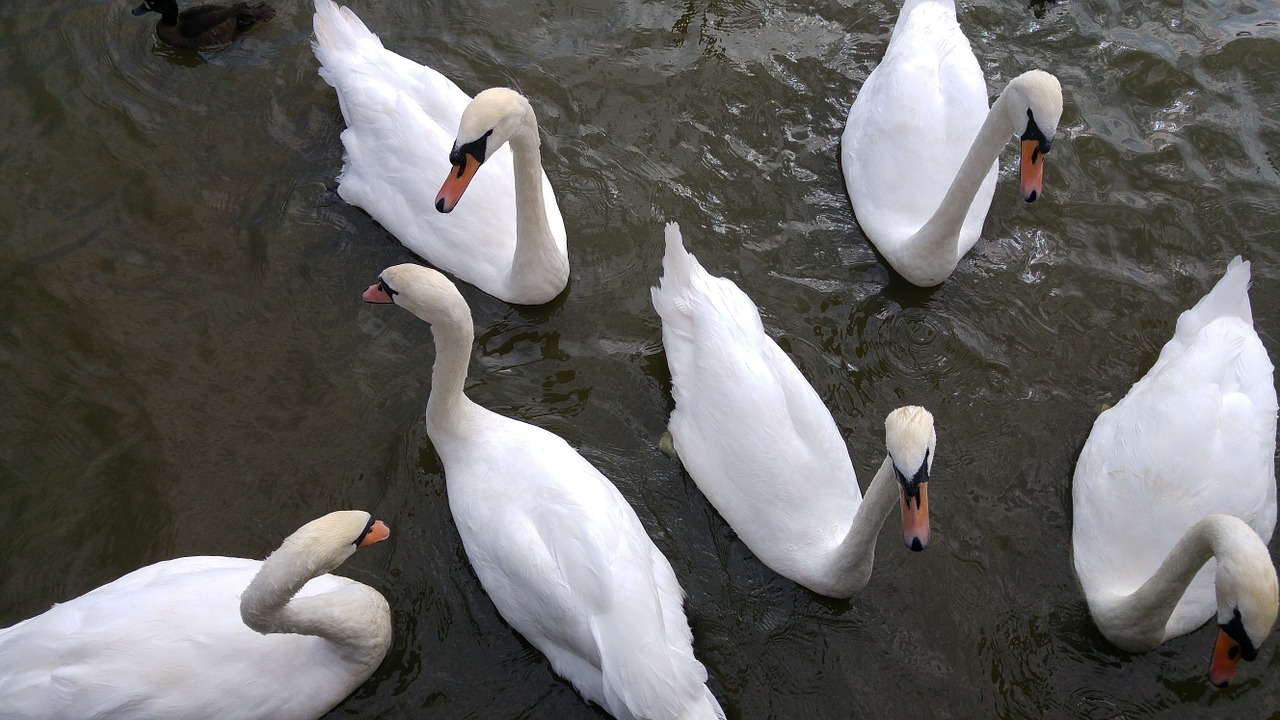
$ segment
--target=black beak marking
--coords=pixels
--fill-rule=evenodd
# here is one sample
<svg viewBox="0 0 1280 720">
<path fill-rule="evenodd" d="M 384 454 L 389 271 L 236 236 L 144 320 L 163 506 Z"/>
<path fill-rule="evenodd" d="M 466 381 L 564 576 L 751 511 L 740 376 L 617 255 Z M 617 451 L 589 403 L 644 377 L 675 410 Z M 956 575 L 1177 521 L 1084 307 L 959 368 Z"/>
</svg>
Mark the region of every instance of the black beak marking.
<svg viewBox="0 0 1280 720">
<path fill-rule="evenodd" d="M 1033 151 L 1032 160 L 1033 164 L 1037 161 L 1039 154 L 1046 154 L 1050 151 L 1052 143 L 1052 139 L 1045 136 L 1036 123 L 1034 117 L 1033 111 L 1029 107 L 1027 110 L 1028 120 L 1027 127 L 1020 139 L 1023 141 L 1029 140 L 1033 140 L 1037 141 L 1037 148 Z"/>
<path fill-rule="evenodd" d="M 354 545 L 359 546 L 359 543 L 363 541 L 368 534 L 372 529 L 376 519 L 371 515 L 369 520 L 364 529 L 360 534 L 353 542 Z"/>
<path fill-rule="evenodd" d="M 1240 646 L 1240 654 L 1245 661 L 1253 661 L 1257 656 L 1257 650 L 1244 628 L 1240 611 L 1235 607 L 1233 620 L 1220 626 L 1223 631 Z"/>
</svg>

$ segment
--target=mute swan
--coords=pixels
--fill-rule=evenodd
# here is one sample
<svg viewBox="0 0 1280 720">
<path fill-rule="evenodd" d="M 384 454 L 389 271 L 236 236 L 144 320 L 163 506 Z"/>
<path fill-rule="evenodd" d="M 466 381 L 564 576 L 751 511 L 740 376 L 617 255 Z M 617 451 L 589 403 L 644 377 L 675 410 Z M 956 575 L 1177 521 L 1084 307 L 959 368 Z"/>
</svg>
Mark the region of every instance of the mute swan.
<svg viewBox="0 0 1280 720">
<path fill-rule="evenodd" d="M 316 519 L 297 530 L 265 561 L 226 557 L 185 557 L 149 565 L 0 632 L 0 716 L 9 720 L 30 719 L 183 718 L 187 720 L 313 720 L 328 712 L 372 674 L 387 652 L 391 637 L 390 608 L 381 594 L 364 584 L 328 574 L 356 550 L 387 538 L 390 530 L 363 511 L 341 511 Z"/>
<path fill-rule="evenodd" d="M 927 484 L 936 444 L 932 415 L 920 407 L 896 408 L 885 420 L 888 454 L 862 498 L 845 443 L 826 407 L 806 379 L 762 327 L 756 305 L 728 279 L 710 276 L 684 247 L 677 223 L 666 225 L 666 252 L 660 286 L 652 289 L 652 301 L 662 320 L 663 343 L 671 373 L 675 406 L 669 425 L 676 451 L 696 484 L 752 551 L 770 568 L 818 593 L 834 597 L 849 597 L 863 588 L 871 575 L 876 537 L 896 499 L 901 507 L 904 543 L 914 550 L 922 550 L 929 542 Z"/>
<path fill-rule="evenodd" d="M 1276 484 L 1274 466 L 1277 408 L 1272 364 L 1253 327 L 1248 291 L 1250 264 L 1236 257 L 1214 289 L 1178 319 L 1176 331 L 1148 373 L 1113 407 L 1099 415 L 1078 460 L 1073 483 L 1073 561 L 1095 623 L 1110 642 L 1129 652 L 1144 652 L 1198 627 L 1216 612 L 1220 630 L 1210 669 L 1210 682 L 1221 687 L 1233 681 L 1239 659 L 1252 660 L 1277 616 L 1277 577 L 1266 546 L 1276 524 Z"/>
<path fill-rule="evenodd" d="M 988 111 L 985 78 L 957 21 L 952 0 L 906 0 L 881 63 L 872 71 L 852 105 L 842 139 L 842 167 L 854 212 L 865 234 L 894 269 L 908 281 L 923 288 L 939 284 L 953 272 L 960 258 L 977 242 L 994 192 L 999 153 L 1012 134 L 1022 138 L 1021 189 L 1025 201 L 1032 202 L 1042 193 L 1043 154 L 1048 153 L 1062 112 L 1062 93 L 1056 77 L 1035 69 L 1012 79 Z"/>
<path fill-rule="evenodd" d="M 706 670 L 693 654 L 691 632 L 682 608 L 684 594 L 668 562 L 650 539 L 633 510 L 610 481 L 555 434 L 487 410 L 468 399 L 463 389 L 474 336 L 470 309 L 453 284 L 435 270 L 408 263 L 387 269 L 362 297 L 368 303 L 396 303 L 431 325 L 437 349 L 426 411 L 426 430 L 444 465 L 449 504 L 469 561 L 502 617 L 550 660 L 552 667 L 588 699 L 618 718 L 724 718 L 723 711 L 705 684 Z"/>
<path fill-rule="evenodd" d="M 498 87 L 481 93 L 473 100 L 442 74 L 385 49 L 353 12 L 328 0 L 315 0 L 313 49 L 322 66 L 319 73 L 336 91 L 347 128 L 341 135 L 345 153 L 338 193 L 345 201 L 364 209 L 417 255 L 445 271 L 508 303 L 541 304 L 556 298 L 567 286 L 569 270 L 564 223 L 541 163 L 537 122 L 529 102 L 516 92 Z M 466 188 L 467 202 L 457 202 Z"/>
</svg>

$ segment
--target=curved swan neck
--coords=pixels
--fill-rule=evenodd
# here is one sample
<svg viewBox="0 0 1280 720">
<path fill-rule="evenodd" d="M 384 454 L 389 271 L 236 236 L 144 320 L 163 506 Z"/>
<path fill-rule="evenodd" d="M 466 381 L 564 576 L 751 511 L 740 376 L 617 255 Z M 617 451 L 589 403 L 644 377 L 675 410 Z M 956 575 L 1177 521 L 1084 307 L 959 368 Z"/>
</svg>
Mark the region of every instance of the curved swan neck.
<svg viewBox="0 0 1280 720">
<path fill-rule="evenodd" d="M 829 590 L 816 590 L 832 597 L 850 597 L 866 586 L 872 572 L 876 539 L 891 510 L 898 502 L 897 483 L 893 469 L 891 457 L 886 457 L 867 489 L 865 495 L 854 516 L 853 521 L 845 537 L 831 554 L 829 571 L 825 573 L 830 582 Z"/>
<path fill-rule="evenodd" d="M 958 237 L 969 209 L 984 179 L 1014 131 L 1005 106 L 1009 101 L 1003 91 L 990 109 L 965 158 L 938 207 L 930 218 L 905 244 L 920 258 L 945 258 L 951 263 L 942 277 L 950 273 L 958 262 Z"/>
<path fill-rule="evenodd" d="M 1251 528 L 1237 518 L 1225 515 L 1211 515 L 1194 524 L 1174 547 L 1154 574 L 1136 590 L 1128 595 L 1089 599 L 1090 609 L 1100 629 L 1118 647 L 1131 652 L 1143 652 L 1158 646 L 1167 639 L 1166 626 L 1176 606 L 1197 573 L 1212 557 L 1218 560 L 1217 584 L 1219 598 L 1223 598 L 1224 567 L 1235 565 L 1270 564 L 1270 557 L 1265 546 Z"/>
<path fill-rule="evenodd" d="M 563 286 L 568 273 L 567 259 L 558 250 L 547 216 L 543 190 L 539 129 L 531 107 L 522 118 L 520 129 L 508 141 L 512 149 L 516 204 L 516 245 L 512 261 L 511 276 L 513 284 L 525 292 L 539 292 L 546 285 L 553 293 Z"/>
<path fill-rule="evenodd" d="M 353 653 L 353 659 L 360 663 L 380 662 L 390 631 L 386 602 L 379 593 L 356 583 L 328 592 L 301 598 L 294 597 L 308 581 L 337 567 L 350 553 L 335 557 L 332 553 L 314 552 L 302 542 L 290 542 L 291 538 L 267 558 L 241 597 L 241 617 L 247 626 L 260 633 L 292 633 L 322 637 Z"/>
<path fill-rule="evenodd" d="M 474 337 L 471 315 L 464 305 L 460 308 L 449 308 L 433 317 L 422 317 L 431 324 L 435 347 L 435 359 L 432 372 L 432 386 L 426 408 L 427 419 L 438 427 L 451 427 L 472 403 L 465 395 L 464 390 Z"/>
</svg>

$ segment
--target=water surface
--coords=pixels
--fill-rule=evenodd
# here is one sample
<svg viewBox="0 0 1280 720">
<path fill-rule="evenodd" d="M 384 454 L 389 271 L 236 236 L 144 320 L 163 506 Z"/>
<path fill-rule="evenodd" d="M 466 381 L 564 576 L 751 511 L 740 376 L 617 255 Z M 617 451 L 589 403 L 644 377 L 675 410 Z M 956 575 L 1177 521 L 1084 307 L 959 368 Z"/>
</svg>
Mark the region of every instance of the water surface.
<svg viewBox="0 0 1280 720">
<path fill-rule="evenodd" d="M 1150 365 L 1181 312 L 1207 291 L 1236 253 L 1253 260 L 1255 325 L 1275 358 L 1280 327 L 1280 72 L 1280 7 L 1260 2 L 961 2 L 959 14 L 994 95 L 1011 77 L 1036 66 L 1061 78 L 1066 104 L 1038 203 L 1017 197 L 1014 144 L 1001 160 L 1001 179 L 981 241 L 941 288 L 917 290 L 890 273 L 855 224 L 839 173 L 839 138 L 850 102 L 882 54 L 899 7 L 894 2 L 693 2 L 568 0 L 510 3 L 355 1 L 354 9 L 391 49 L 441 70 L 470 92 L 507 84 L 529 95 L 542 123 L 544 161 L 569 227 L 571 290 L 549 306 L 516 309 L 464 285 L 478 334 L 469 392 L 477 402 L 560 433 L 618 484 L 686 587 L 696 649 L 730 718 L 1269 717 L 1280 704 L 1280 642 L 1270 641 L 1229 690 L 1212 690 L 1205 677 L 1215 631 L 1211 625 L 1140 656 L 1112 649 L 1092 625 L 1070 568 L 1070 481 L 1075 458 L 1101 405 L 1116 401 Z M 412 259 L 375 221 L 335 196 L 343 124 L 333 91 L 316 75 L 307 2 L 276 2 L 278 17 L 227 48 L 196 53 L 162 48 L 130 3 L 10 0 L 0 12 L 0 171 L 0 374 L 0 625 L 8 625 L 153 561 L 191 553 L 263 557 L 299 524 L 335 508 L 366 508 L 393 526 L 392 540 L 355 557 L 340 571 L 380 589 L 391 600 L 397 636 L 385 663 L 332 717 L 602 718 L 501 620 L 467 564 L 447 507 L 441 465 L 422 427 L 433 350 L 428 327 L 400 310 L 362 305 L 359 294 L 385 266 Z M 916 402 L 933 410 L 940 435 L 931 493 L 935 541 L 925 553 L 907 553 L 888 522 L 870 586 L 851 601 L 826 600 L 770 572 L 752 556 L 675 462 L 655 449 L 672 404 L 658 321 L 647 292 L 659 277 L 663 221 L 680 220 L 688 246 L 711 272 L 732 278 L 758 303 L 766 325 L 830 406 L 865 484 L 883 456 L 883 417 L 896 406 Z"/>
</svg>

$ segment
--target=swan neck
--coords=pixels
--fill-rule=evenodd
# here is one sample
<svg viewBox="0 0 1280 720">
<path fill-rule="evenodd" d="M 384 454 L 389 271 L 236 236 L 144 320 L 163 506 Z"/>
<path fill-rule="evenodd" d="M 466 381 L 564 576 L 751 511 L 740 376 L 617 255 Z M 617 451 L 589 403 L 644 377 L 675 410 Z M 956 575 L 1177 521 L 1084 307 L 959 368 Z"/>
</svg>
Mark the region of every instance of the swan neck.
<svg viewBox="0 0 1280 720">
<path fill-rule="evenodd" d="M 531 108 L 523 119 L 520 131 L 516 132 L 508 142 L 512 149 L 516 204 L 516 244 L 512 261 L 511 276 L 513 284 L 519 287 L 532 281 L 536 285 L 548 282 L 547 278 L 553 276 L 557 292 L 568 275 L 567 260 L 558 249 L 547 215 L 543 189 L 543 171 L 540 153 L 539 130 Z"/>
<path fill-rule="evenodd" d="M 248 627 L 262 634 L 287 633 L 318 636 L 336 644 L 354 661 L 361 664 L 380 662 L 389 642 L 390 628 L 386 601 L 378 592 L 357 583 L 351 583 L 332 591 L 302 598 L 294 597 L 307 582 L 337 567 L 350 553 L 345 551 L 340 554 L 317 552 L 303 543 L 287 541 L 269 556 L 241 596 L 241 617 Z"/>
<path fill-rule="evenodd" d="M 887 456 L 869 485 L 862 501 L 858 507 L 846 536 L 836 548 L 828 575 L 832 582 L 834 592 L 824 593 L 836 597 L 849 597 L 858 592 L 868 584 L 874 562 L 874 552 L 877 537 L 891 510 L 898 502 L 897 484 L 891 458 Z"/>
<path fill-rule="evenodd" d="M 461 313 L 448 313 L 443 317 L 428 319 L 431 324 L 435 347 L 435 359 L 432 372 L 432 385 L 426 408 L 427 417 L 438 426 L 448 427 L 456 424 L 472 403 L 465 395 L 464 390 L 474 337 L 474 332 L 469 310 Z"/>
<path fill-rule="evenodd" d="M 984 179 L 1014 131 L 1005 106 L 1009 101 L 1003 92 L 989 110 L 967 154 L 938 207 L 930 218 L 908 241 L 911 245 L 919 246 L 918 252 L 935 257 L 945 256 L 951 260 L 948 274 L 959 260 L 958 237 L 970 207 Z"/>
<path fill-rule="evenodd" d="M 1222 515 L 1211 515 L 1193 525 L 1171 550 L 1155 573 L 1136 590 L 1128 595 L 1090 600 L 1090 608 L 1099 626 L 1111 641 L 1121 648 L 1131 652 L 1142 652 L 1155 648 L 1167 639 L 1166 626 L 1179 601 L 1198 572 L 1209 560 L 1216 557 L 1221 568 L 1222 564 L 1248 560 L 1240 556 L 1249 552 L 1251 545 L 1233 542 L 1232 521 L 1244 525 L 1239 519 Z M 1223 582 L 1219 572 L 1218 583 Z"/>
</svg>

